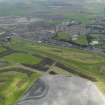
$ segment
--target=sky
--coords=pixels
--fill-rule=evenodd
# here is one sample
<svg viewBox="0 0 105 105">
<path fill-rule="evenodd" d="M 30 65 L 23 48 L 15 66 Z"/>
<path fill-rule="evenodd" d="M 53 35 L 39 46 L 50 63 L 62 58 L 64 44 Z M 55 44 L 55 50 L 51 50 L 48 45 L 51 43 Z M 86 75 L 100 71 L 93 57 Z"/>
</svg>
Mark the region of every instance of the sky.
<svg viewBox="0 0 105 105">
<path fill-rule="evenodd" d="M 86 3 L 97 2 L 105 2 L 105 0 L 34 0 L 37 1 L 59 1 L 72 2 L 86 2 L 84 3 L 88 2 Z M 6 2 L 7 1 L 11 2 L 16 1 L 14 2 L 25 1 L 31 1 L 29 0 L 0 0 L 0 2 L 4 2 L 5 1 Z"/>
</svg>

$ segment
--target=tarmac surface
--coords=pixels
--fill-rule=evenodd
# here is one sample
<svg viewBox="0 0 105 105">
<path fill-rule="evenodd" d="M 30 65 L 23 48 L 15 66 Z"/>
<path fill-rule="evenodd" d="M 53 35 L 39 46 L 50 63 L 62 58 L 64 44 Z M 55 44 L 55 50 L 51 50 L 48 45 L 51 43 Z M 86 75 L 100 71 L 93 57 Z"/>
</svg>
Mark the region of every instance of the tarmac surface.
<svg viewBox="0 0 105 105">
<path fill-rule="evenodd" d="M 105 98 L 104 96 L 92 82 L 82 78 L 78 77 L 75 76 L 71 77 L 55 76 L 48 75 L 43 77 L 42 78 L 33 84 L 33 85 L 26 93 L 23 97 L 16 105 L 105 105 Z"/>
</svg>

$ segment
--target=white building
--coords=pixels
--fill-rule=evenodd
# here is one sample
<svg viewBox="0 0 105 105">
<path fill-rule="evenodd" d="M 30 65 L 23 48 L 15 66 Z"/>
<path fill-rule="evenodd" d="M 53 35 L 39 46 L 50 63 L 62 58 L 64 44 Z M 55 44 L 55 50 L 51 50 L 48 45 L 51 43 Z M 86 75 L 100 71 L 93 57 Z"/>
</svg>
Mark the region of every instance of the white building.
<svg viewBox="0 0 105 105">
<path fill-rule="evenodd" d="M 100 42 L 93 40 L 95 41 L 93 41 L 89 44 L 94 45 L 98 45 L 99 43 Z"/>
</svg>

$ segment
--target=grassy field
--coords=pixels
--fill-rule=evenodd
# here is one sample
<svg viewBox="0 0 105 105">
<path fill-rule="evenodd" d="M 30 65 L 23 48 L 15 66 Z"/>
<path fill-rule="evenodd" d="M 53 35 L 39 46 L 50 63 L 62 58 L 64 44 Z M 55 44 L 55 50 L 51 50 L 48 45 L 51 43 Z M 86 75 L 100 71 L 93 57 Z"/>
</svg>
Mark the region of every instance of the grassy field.
<svg viewBox="0 0 105 105">
<path fill-rule="evenodd" d="M 5 48 L 0 45 L 0 52 L 2 52 L 6 50 Z"/>
<path fill-rule="evenodd" d="M 17 49 L 15 50 L 20 50 L 27 51 L 31 53 L 36 53 L 43 56 L 48 57 L 67 66 L 68 67 L 73 68 L 73 69 L 78 71 L 83 74 L 96 78 L 97 82 L 96 83 L 103 92 L 104 94 L 105 92 L 105 56 L 104 54 L 96 53 L 88 51 L 80 50 L 81 49 L 69 48 L 71 49 L 58 47 L 42 44 L 34 44 L 30 42 L 28 42 L 24 40 L 19 38 L 18 40 L 15 40 L 15 37 L 12 41 L 10 46 L 13 48 Z"/>
<path fill-rule="evenodd" d="M 13 105 L 21 96 L 27 89 L 28 88 L 32 85 L 33 81 L 35 81 L 39 76 L 39 74 L 38 73 L 34 73 L 30 74 L 30 76 L 26 73 L 18 72 L 13 69 L 13 71 L 8 71 L 7 69 L 7 72 L 0 72 L 0 105 Z"/>
<path fill-rule="evenodd" d="M 71 33 L 63 32 L 59 32 L 54 38 L 54 39 L 59 40 L 71 41 L 71 40 L 76 43 L 79 44 L 84 45 L 88 44 L 87 39 L 85 35 L 80 35 L 76 37 L 76 40 L 72 40 L 72 38 L 73 36 L 69 34 Z"/>
<path fill-rule="evenodd" d="M 23 73 L 21 68 L 10 68 L 12 69 L 8 68 L 11 70 L 5 69 L 5 70 L 1 68 L 0 71 L 0 105 L 13 105 L 23 94 L 32 84 L 40 75 L 39 73 L 33 73 L 33 72 L 29 75 L 26 69 L 25 73 L 24 71 Z M 18 63 L 23 64 L 21 63 L 28 64 L 38 64 L 42 59 L 29 53 L 12 53 L 14 54 L 7 55 L 0 59 L 7 62 L 10 64 L 14 64 L 13 65 Z M 5 47 L 4 49 L 1 45 L 0 48 L 0 52 L 1 52 L 5 51 Z"/>
<path fill-rule="evenodd" d="M 54 38 L 58 40 L 63 40 L 61 39 L 69 41 L 70 40 L 70 36 L 69 33 L 65 32 L 61 32 L 57 33 L 57 34 Z"/>
<path fill-rule="evenodd" d="M 38 64 L 41 60 L 42 59 L 35 56 L 33 56 L 29 54 L 15 53 L 4 57 L 4 60 L 9 62 L 10 63 L 18 63 L 31 64 Z"/>
<path fill-rule="evenodd" d="M 76 40 L 73 42 L 83 45 L 87 45 L 88 44 L 87 39 L 85 35 L 81 35 L 79 36 L 78 36 Z"/>
</svg>

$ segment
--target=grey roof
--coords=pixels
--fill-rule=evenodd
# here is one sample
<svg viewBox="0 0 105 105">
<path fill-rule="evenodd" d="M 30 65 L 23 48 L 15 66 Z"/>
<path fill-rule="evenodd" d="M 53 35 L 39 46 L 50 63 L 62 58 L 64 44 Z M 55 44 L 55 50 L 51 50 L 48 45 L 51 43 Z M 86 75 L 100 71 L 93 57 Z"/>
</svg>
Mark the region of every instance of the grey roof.
<svg viewBox="0 0 105 105">
<path fill-rule="evenodd" d="M 33 85 L 29 90 L 23 97 L 16 105 L 105 105 L 105 98 L 95 85 L 91 82 L 87 80 L 83 79 L 79 77 L 70 77 L 56 76 L 52 76 L 48 75 L 43 77 L 34 84 Z"/>
</svg>

